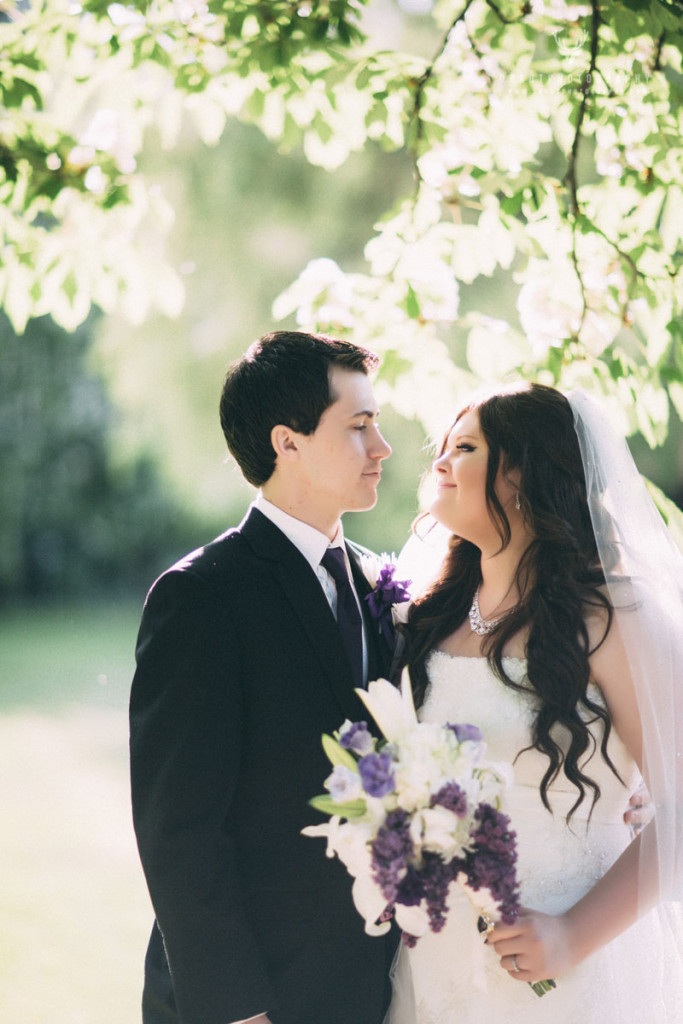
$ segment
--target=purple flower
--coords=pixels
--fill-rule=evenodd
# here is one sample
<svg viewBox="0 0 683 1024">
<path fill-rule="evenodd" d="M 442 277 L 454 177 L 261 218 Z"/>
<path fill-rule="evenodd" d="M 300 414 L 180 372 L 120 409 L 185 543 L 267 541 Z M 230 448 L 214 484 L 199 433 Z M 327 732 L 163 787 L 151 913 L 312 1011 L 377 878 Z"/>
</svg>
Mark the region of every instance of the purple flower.
<svg viewBox="0 0 683 1024">
<path fill-rule="evenodd" d="M 376 586 L 372 592 L 365 597 L 372 617 L 378 620 L 381 631 L 389 644 L 393 644 L 392 617 L 391 610 L 393 605 L 410 600 L 408 588 L 411 582 L 410 580 L 399 581 L 392 579 L 397 568 L 392 564 L 386 564 L 381 569 Z"/>
<path fill-rule="evenodd" d="M 362 756 L 371 752 L 373 744 L 373 736 L 369 733 L 367 724 L 364 720 L 360 722 L 350 723 L 341 729 L 339 735 L 339 742 L 342 747 L 355 753 Z"/>
<path fill-rule="evenodd" d="M 359 758 L 358 767 L 364 789 L 371 797 L 384 797 L 394 789 L 395 783 L 390 754 L 384 753 L 371 753 Z"/>
<path fill-rule="evenodd" d="M 478 742 L 482 741 L 482 735 L 481 731 L 477 726 L 470 724 L 455 724 L 447 723 L 447 728 L 451 729 L 459 742 L 471 741 Z"/>
<path fill-rule="evenodd" d="M 465 791 L 455 782 L 453 781 L 445 784 L 432 798 L 430 806 L 440 805 L 451 811 L 459 817 L 464 817 L 467 813 L 467 797 Z"/>
<path fill-rule="evenodd" d="M 507 924 L 513 923 L 520 913 L 519 888 L 516 876 L 516 835 L 510 828 L 510 818 L 486 803 L 475 810 L 475 818 L 479 823 L 477 829 L 473 832 L 474 848 L 467 856 L 465 870 L 469 883 L 473 889 L 487 888 L 498 903 L 502 919 Z"/>
<path fill-rule="evenodd" d="M 331 774 L 325 781 L 324 786 L 330 793 L 332 800 L 337 803 L 343 803 L 360 798 L 362 794 L 358 774 L 345 766 L 335 765 Z"/>
<path fill-rule="evenodd" d="M 385 898 L 391 903 L 395 902 L 399 887 L 408 870 L 408 861 L 413 853 L 413 842 L 410 835 L 409 816 L 405 811 L 399 809 L 388 814 L 383 825 L 378 831 L 371 845 L 373 875 Z"/>
<path fill-rule="evenodd" d="M 413 866 L 408 866 L 406 873 L 400 881 L 398 885 L 395 902 L 407 906 L 415 906 L 419 905 L 425 893 L 424 881 L 421 874 Z"/>
<path fill-rule="evenodd" d="M 423 856 L 423 866 L 421 870 L 430 928 L 434 932 L 440 931 L 445 924 L 447 911 L 447 897 L 449 885 L 463 868 L 463 862 L 456 858 L 445 864 L 437 853 L 425 852 Z"/>
</svg>

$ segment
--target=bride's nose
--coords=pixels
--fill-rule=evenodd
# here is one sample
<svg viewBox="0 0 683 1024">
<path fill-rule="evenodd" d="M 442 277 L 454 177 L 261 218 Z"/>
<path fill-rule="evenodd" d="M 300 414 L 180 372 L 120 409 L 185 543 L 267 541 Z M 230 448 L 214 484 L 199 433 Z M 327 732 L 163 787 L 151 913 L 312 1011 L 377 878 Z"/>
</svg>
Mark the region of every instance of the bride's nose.
<svg viewBox="0 0 683 1024">
<path fill-rule="evenodd" d="M 446 462 L 447 457 L 445 452 L 436 458 L 432 464 L 432 468 L 435 473 L 439 473 L 443 474 L 447 471 Z"/>
</svg>

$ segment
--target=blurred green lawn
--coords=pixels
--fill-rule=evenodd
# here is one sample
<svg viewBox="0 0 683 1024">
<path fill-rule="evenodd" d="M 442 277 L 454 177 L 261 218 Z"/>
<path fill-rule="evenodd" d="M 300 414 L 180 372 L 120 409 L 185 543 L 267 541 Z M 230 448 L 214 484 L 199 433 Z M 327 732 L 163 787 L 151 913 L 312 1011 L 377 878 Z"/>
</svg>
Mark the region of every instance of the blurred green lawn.
<svg viewBox="0 0 683 1024">
<path fill-rule="evenodd" d="M 95 606 L 17 610 L 0 614 L 0 775 L 2 786 L 0 841 L 0 1020 L 9 1024 L 137 1024 L 140 1020 L 139 1006 L 144 952 L 152 915 L 132 833 L 127 767 L 127 700 L 140 607 L 131 605 Z"/>
</svg>

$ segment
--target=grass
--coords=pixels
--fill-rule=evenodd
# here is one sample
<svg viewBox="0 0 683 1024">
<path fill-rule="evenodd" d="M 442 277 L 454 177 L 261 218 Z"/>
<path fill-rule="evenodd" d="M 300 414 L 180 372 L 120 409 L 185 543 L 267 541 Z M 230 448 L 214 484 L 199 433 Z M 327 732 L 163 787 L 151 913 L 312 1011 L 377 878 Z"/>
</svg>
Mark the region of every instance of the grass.
<svg viewBox="0 0 683 1024">
<path fill-rule="evenodd" d="M 130 818 L 127 761 L 127 704 L 139 607 L 93 605 L 85 607 L 16 611 L 0 616 L 0 772 L 3 782 L 0 878 L 0 1020 L 21 1024 L 132 1024 L 140 1020 L 139 1004 L 144 952 L 152 914 L 136 851 Z"/>
<path fill-rule="evenodd" d="M 134 648 L 141 607 L 135 604 L 108 604 L 96 603 L 90 605 L 58 607 L 31 607 L 7 612 L 0 617 L 0 711 L 30 707 L 44 710 L 58 710 L 79 703 L 95 706 L 125 707 L 134 665 Z"/>
</svg>

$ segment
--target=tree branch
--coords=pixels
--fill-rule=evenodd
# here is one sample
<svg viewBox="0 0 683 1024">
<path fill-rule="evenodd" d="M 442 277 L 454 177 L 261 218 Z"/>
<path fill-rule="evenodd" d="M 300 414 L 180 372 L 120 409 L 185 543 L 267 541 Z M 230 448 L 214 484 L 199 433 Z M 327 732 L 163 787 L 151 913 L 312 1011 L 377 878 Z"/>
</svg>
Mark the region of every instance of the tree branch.
<svg viewBox="0 0 683 1024">
<path fill-rule="evenodd" d="M 466 0 L 465 6 L 461 12 L 453 21 L 447 30 L 436 53 L 427 67 L 416 83 L 415 98 L 410 120 L 416 122 L 416 130 L 414 148 L 416 157 L 423 134 L 421 111 L 424 98 L 424 91 L 435 70 L 435 66 L 445 50 L 450 34 L 459 22 L 463 21 L 474 0 Z"/>
<path fill-rule="evenodd" d="M 645 279 L 646 275 L 640 270 L 630 254 L 626 252 L 614 241 L 597 225 L 592 221 L 590 221 L 592 231 L 599 235 L 615 252 L 619 258 L 627 264 L 632 275 L 633 281 L 638 278 Z"/>
<path fill-rule="evenodd" d="M 577 168 L 578 156 L 582 135 L 582 127 L 585 116 L 597 65 L 599 28 L 601 23 L 598 0 L 591 0 L 592 14 L 590 49 L 590 62 L 588 71 L 584 76 L 583 83 L 581 87 L 582 97 L 578 110 L 576 128 L 569 159 L 567 172 L 564 181 L 569 190 L 571 210 L 575 217 L 579 215 Z"/>
<path fill-rule="evenodd" d="M 509 18 L 504 15 L 494 0 L 486 0 L 487 5 L 496 15 L 502 23 L 508 25 L 517 23 L 524 19 L 525 16 L 531 12 L 531 4 L 527 2 L 523 2 L 520 15 L 514 18 Z"/>
<path fill-rule="evenodd" d="M 588 309 L 585 286 L 578 258 L 577 243 L 578 219 L 580 212 L 578 197 L 577 162 L 582 135 L 582 129 L 592 85 L 596 71 L 598 50 L 598 37 L 600 22 L 598 0 L 592 0 L 592 14 L 589 69 L 585 76 L 581 87 L 582 97 L 577 116 L 576 128 L 569 158 L 567 173 L 564 180 L 569 190 L 571 211 L 573 215 L 571 257 L 580 290 L 582 305 L 581 319 L 577 333 L 577 338 L 583 326 Z"/>
<path fill-rule="evenodd" d="M 583 327 L 588 310 L 588 305 L 584 281 L 579 264 L 578 257 L 576 239 L 578 229 L 576 219 L 572 225 L 572 240 L 571 257 L 578 283 L 580 292 L 582 307 L 580 321 L 575 337 L 579 340 L 581 331 Z"/>
</svg>

